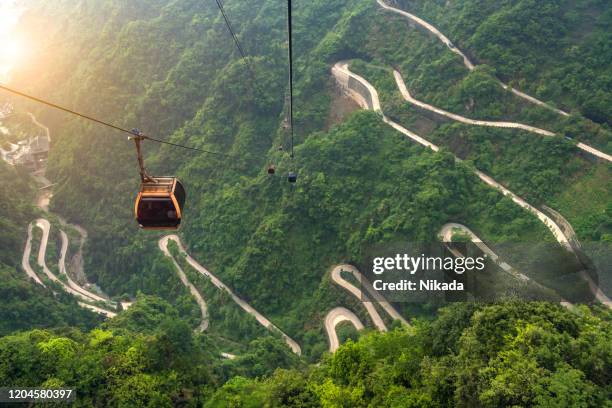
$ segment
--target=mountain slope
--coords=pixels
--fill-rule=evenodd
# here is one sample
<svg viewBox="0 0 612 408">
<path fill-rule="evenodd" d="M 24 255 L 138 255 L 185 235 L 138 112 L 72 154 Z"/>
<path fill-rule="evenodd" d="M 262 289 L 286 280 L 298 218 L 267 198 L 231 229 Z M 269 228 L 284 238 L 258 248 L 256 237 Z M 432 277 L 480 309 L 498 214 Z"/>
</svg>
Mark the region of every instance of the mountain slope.
<svg viewBox="0 0 612 408">
<path fill-rule="evenodd" d="M 536 1 L 532 0 L 510 1 L 506 0 L 490 1 L 445 1 L 398 0 L 397 4 L 436 25 L 479 62 L 494 66 L 501 77 L 517 85 L 520 89 L 566 109 L 578 110 L 590 119 L 600 123 L 611 124 L 612 88 L 606 67 L 612 57 L 609 45 L 612 39 L 609 27 L 612 22 L 612 9 L 609 2 L 599 0 L 583 1 L 557 0 Z"/>
</svg>

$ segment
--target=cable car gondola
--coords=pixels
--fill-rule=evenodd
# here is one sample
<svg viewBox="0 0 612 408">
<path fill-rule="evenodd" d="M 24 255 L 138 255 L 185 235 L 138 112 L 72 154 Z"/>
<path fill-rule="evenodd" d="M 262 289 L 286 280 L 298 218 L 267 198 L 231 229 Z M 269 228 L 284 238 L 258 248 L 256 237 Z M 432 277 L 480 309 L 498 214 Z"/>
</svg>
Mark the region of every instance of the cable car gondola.
<svg viewBox="0 0 612 408">
<path fill-rule="evenodd" d="M 129 134 L 131 139 L 135 141 L 140 169 L 141 183 L 140 189 L 134 205 L 135 217 L 142 229 L 178 229 L 181 223 L 186 194 L 183 186 L 176 177 L 153 177 L 148 175 L 144 167 L 141 149 L 141 141 L 147 140 L 157 143 L 212 155 L 230 157 L 230 155 L 175 143 L 147 136 L 143 134 L 137 129 L 130 130 L 107 121 L 101 120 L 77 111 L 0 84 L 0 89 L 36 102 L 70 114 L 117 131 Z M 289 93 L 288 97 L 289 109 L 281 127 L 290 132 L 290 157 L 293 162 L 295 155 L 294 151 L 293 102 L 294 93 L 293 78 L 292 0 L 287 0 L 287 19 L 289 74 Z M 217 4 L 235 43 L 252 78 L 252 84 L 259 94 L 264 95 L 257 83 L 254 69 L 241 46 L 228 18 L 223 8 L 222 1 L 218 0 Z M 292 171 L 287 174 L 287 181 L 293 184 L 297 183 L 297 172 Z M 268 167 L 267 172 L 272 176 L 278 171 L 273 164 Z M 284 150 L 281 144 L 277 150 Z"/>
<path fill-rule="evenodd" d="M 142 182 L 135 204 L 135 216 L 140 227 L 148 230 L 169 229 L 174 230 L 179 228 L 181 221 L 183 208 L 185 201 L 185 189 L 177 178 L 173 177 L 151 177 L 147 180 Z"/>
<path fill-rule="evenodd" d="M 144 167 L 141 149 L 141 143 L 145 138 L 138 129 L 133 129 L 134 139 L 136 146 L 141 178 L 141 184 L 139 192 L 134 205 L 135 217 L 140 227 L 147 230 L 175 230 L 179 228 L 181 221 L 186 195 L 184 187 L 176 177 L 159 177 L 149 176 Z"/>
</svg>

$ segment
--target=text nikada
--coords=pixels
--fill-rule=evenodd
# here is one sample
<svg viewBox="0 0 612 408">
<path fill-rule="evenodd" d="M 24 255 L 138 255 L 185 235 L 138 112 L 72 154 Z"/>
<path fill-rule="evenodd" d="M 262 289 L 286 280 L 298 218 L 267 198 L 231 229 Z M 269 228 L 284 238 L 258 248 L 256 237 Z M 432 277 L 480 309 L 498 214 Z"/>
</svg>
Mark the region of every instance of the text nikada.
<svg viewBox="0 0 612 408">
<path fill-rule="evenodd" d="M 397 282 L 385 282 L 381 280 L 374 280 L 373 285 L 374 289 L 378 291 L 464 291 L 464 286 L 462 282 L 458 282 L 454 280 L 450 282 L 440 281 L 433 279 L 425 279 L 417 281 L 401 280 Z"/>
</svg>

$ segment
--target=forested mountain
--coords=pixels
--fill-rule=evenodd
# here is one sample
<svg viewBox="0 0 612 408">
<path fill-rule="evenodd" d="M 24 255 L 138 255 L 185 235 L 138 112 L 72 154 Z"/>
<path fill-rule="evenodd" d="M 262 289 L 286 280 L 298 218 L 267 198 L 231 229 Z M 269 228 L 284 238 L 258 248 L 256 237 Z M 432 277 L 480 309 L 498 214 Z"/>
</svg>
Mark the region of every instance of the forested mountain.
<svg viewBox="0 0 612 408">
<path fill-rule="evenodd" d="M 612 56 L 610 48 L 612 15 L 608 2 L 604 0 L 578 1 L 563 0 L 481 1 L 466 0 L 450 2 L 443 1 L 399 0 L 396 3 L 436 25 L 479 62 L 494 67 L 498 75 L 523 90 L 565 109 L 579 111 L 594 122 L 611 124 L 612 110 L 610 73 L 607 67 Z"/>
<path fill-rule="evenodd" d="M 508 303 L 494 306 L 457 305 L 441 310 L 436 322 L 419 325 L 415 334 L 399 328 L 386 334 L 372 333 L 365 335 L 356 343 L 350 341 L 309 371 L 279 370 L 269 378 L 261 380 L 234 378 L 215 393 L 206 407 L 242 406 L 247 407 L 271 406 L 328 407 L 497 407 L 522 406 L 545 407 L 553 406 L 568 407 L 607 406 L 610 392 L 609 371 L 599 369 L 611 363 L 608 343 L 610 336 L 609 311 L 585 311 L 584 315 L 574 315 L 557 306 L 536 303 L 524 304 Z"/>
<path fill-rule="evenodd" d="M 70 326 L 85 329 L 91 329 L 102 320 L 95 315 L 77 306 L 76 300 L 67 294 L 56 296 L 51 292 L 32 283 L 21 268 L 21 255 L 25 241 L 25 232 L 30 221 L 34 218 L 36 211 L 32 203 L 35 195 L 34 188 L 27 172 L 16 169 L 0 161 L 0 246 L 0 278 L 2 282 L 0 286 L 0 335 L 7 335 L 17 330 L 24 330 L 35 328 L 65 327 Z"/>
<path fill-rule="evenodd" d="M 554 287 L 564 301 L 582 298 L 588 286 L 576 280 L 576 260 L 559 246 L 544 223 L 474 175 L 475 168 L 489 174 L 538 208 L 546 205 L 560 212 L 570 222 L 583 244 L 612 242 L 610 162 L 593 158 L 576 146 L 581 141 L 610 154 L 610 9 L 609 3 L 597 0 L 396 1 L 392 3 L 435 24 L 480 65 L 470 72 L 449 48 L 402 17 L 381 9 L 374 0 L 317 0 L 294 3 L 295 79 L 295 159 L 290 158 L 291 137 L 283 125 L 287 113 L 286 3 L 278 0 L 224 0 L 223 4 L 249 60 L 241 60 L 214 0 L 29 0 L 19 28 L 37 43 L 36 59 L 13 75 L 14 87 L 129 129 L 136 127 L 157 138 L 222 154 L 216 155 L 144 142 L 147 167 L 153 175 L 177 175 L 187 188 L 187 203 L 180 235 L 190 254 L 301 346 L 299 358 L 190 266 L 173 246 L 175 258 L 208 303 L 211 322 L 208 332 L 194 331 L 200 321 L 196 302 L 177 276 L 176 267 L 157 247 L 161 233 L 141 231 L 133 220 L 133 203 L 139 183 L 134 145 L 121 133 L 12 97 L 19 109 L 31 111 L 51 129 L 52 140 L 47 177 L 55 183 L 51 211 L 85 227 L 89 235 L 84 250 L 86 276 L 114 299 L 135 302 L 108 322 L 78 307 L 70 295 L 57 295 L 28 282 L 19 266 L 27 225 L 41 213 L 32 206 L 36 190 L 30 177 L 0 163 L 0 272 L 4 279 L 0 325 L 0 382 L 31 386 L 73 386 L 79 389 L 77 406 L 325 406 L 329 407 L 402 406 L 604 406 L 611 402 L 612 338 L 610 310 L 597 306 L 581 306 L 571 311 L 552 303 L 457 304 L 440 310 L 437 303 L 396 305 L 415 328 L 394 327 L 389 333 L 366 333 L 329 356 L 323 318 L 335 306 L 351 307 L 368 326 L 373 325 L 362 304 L 331 283 L 328 272 L 337 264 L 365 265 L 370 250 L 410 242 L 438 242 L 440 228 L 448 222 L 464 223 L 537 282 Z M 337 89 L 330 67 L 342 60 L 377 88 L 385 115 L 442 147 L 437 153 L 413 143 L 385 123 L 378 112 L 358 112 Z M 394 69 L 402 74 L 411 93 L 425 102 L 473 119 L 521 122 L 550 130 L 556 135 L 547 139 L 525 131 L 471 126 L 435 118 L 406 104 L 394 81 Z M 568 117 L 528 103 L 499 86 L 499 79 L 571 113 Z M 287 172 L 298 172 L 298 184 L 287 184 Z M 265 170 L 274 163 L 278 174 L 271 178 Z M 504 244 L 522 242 L 520 252 Z M 547 250 L 546 266 L 536 257 Z M 52 311 L 41 321 L 41 310 Z"/>
<path fill-rule="evenodd" d="M 356 343 L 350 341 L 316 366 L 305 369 L 279 369 L 272 376 L 249 379 L 253 372 L 244 372 L 221 385 L 226 378 L 212 356 L 215 345 L 199 337 L 192 337 L 190 329 L 182 323 L 164 321 L 153 332 L 129 336 L 121 332 L 97 329 L 89 333 L 69 332 L 59 336 L 41 330 L 0 338 L 0 355 L 5 363 L 0 371 L 0 379 L 4 382 L 17 381 L 24 386 L 44 385 L 49 386 L 73 385 L 80 393 L 75 407 L 92 405 L 166 407 L 177 406 L 237 407 L 422 407 L 523 406 L 596 407 L 609 405 L 611 359 L 609 345 L 611 334 L 610 311 L 582 309 L 577 315 L 559 306 L 539 303 L 507 303 L 492 306 L 460 304 L 440 311 L 440 316 L 435 322 L 418 324 L 416 333 L 399 328 L 385 334 L 367 333 Z M 268 355 L 270 344 L 259 344 L 252 346 L 253 354 Z M 23 367 L 39 367 L 32 372 Z"/>
</svg>

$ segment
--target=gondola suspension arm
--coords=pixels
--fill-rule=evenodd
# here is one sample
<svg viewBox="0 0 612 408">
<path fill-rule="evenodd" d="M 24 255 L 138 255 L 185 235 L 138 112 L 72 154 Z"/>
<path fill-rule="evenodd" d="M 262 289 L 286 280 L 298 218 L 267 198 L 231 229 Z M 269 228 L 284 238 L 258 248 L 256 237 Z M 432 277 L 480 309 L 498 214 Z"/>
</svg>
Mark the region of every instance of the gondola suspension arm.
<svg viewBox="0 0 612 408">
<path fill-rule="evenodd" d="M 144 161 L 142 153 L 142 149 L 141 144 L 146 138 L 138 129 L 133 129 L 132 132 L 133 136 L 130 136 L 130 139 L 134 140 L 137 153 L 137 157 L 139 166 L 139 171 L 141 178 L 141 182 L 154 182 L 153 178 L 149 176 L 144 165 Z"/>
</svg>

